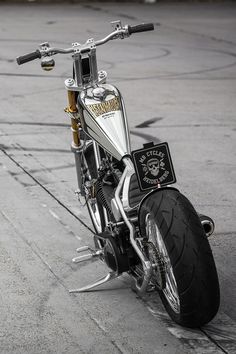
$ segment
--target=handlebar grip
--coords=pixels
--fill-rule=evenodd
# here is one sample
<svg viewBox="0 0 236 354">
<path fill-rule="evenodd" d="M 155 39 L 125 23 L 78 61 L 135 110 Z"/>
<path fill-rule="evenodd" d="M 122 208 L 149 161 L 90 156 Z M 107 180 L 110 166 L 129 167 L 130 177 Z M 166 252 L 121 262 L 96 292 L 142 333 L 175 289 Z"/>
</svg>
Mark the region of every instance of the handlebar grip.
<svg viewBox="0 0 236 354">
<path fill-rule="evenodd" d="M 41 54 L 39 50 L 37 49 L 36 51 L 26 54 L 22 56 L 17 57 L 16 60 L 19 66 L 20 65 L 21 65 L 27 62 L 34 60 L 38 58 L 40 59 L 41 58 Z"/>
<path fill-rule="evenodd" d="M 137 25 L 133 26 L 128 25 L 128 31 L 130 35 L 133 33 L 143 32 L 148 31 L 154 30 L 154 24 L 152 23 L 145 23 Z"/>
</svg>

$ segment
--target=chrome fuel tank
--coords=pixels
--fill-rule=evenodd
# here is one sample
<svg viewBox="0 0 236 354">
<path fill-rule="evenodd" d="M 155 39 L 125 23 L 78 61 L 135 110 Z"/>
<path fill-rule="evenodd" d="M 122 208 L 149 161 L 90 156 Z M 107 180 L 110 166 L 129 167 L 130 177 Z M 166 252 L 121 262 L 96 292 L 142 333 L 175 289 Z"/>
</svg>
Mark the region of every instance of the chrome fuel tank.
<svg viewBox="0 0 236 354">
<path fill-rule="evenodd" d="M 118 90 L 114 86 L 107 84 L 103 84 L 93 88 L 88 88 L 80 93 L 78 99 L 78 105 L 80 108 L 81 121 L 84 131 L 100 145 L 119 161 L 124 156 L 131 153 L 130 148 L 130 141 L 127 120 L 123 100 Z"/>
</svg>

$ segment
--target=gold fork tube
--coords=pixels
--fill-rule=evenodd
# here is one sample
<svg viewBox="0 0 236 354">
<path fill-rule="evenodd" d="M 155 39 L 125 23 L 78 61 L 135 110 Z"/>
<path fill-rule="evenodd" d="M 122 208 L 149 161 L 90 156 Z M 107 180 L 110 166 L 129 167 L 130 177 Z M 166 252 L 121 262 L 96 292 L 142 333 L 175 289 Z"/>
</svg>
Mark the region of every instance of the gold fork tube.
<svg viewBox="0 0 236 354">
<path fill-rule="evenodd" d="M 68 93 L 68 98 L 69 108 L 68 106 L 69 112 L 73 113 L 77 113 L 78 112 L 76 104 L 75 96 L 75 92 L 73 91 L 67 91 Z"/>
<path fill-rule="evenodd" d="M 69 104 L 66 110 L 69 113 L 71 113 L 71 128 L 73 139 L 73 146 L 74 148 L 78 148 L 80 145 L 80 140 L 79 125 L 79 121 L 75 114 L 74 118 L 73 115 L 73 114 L 78 113 L 78 110 L 76 105 L 75 92 L 73 91 L 68 91 L 68 104 Z"/>
<path fill-rule="evenodd" d="M 78 111 L 76 104 L 75 92 L 71 91 L 68 91 L 68 107 L 66 107 L 65 112 L 68 113 L 71 119 L 71 128 L 73 139 L 71 146 L 71 149 L 73 153 L 74 151 L 75 161 L 76 171 L 77 175 L 78 187 L 79 187 L 78 192 L 79 194 L 84 195 L 84 190 L 82 186 L 81 164 L 81 158 L 82 144 L 81 144 L 79 127 L 80 125 Z"/>
</svg>

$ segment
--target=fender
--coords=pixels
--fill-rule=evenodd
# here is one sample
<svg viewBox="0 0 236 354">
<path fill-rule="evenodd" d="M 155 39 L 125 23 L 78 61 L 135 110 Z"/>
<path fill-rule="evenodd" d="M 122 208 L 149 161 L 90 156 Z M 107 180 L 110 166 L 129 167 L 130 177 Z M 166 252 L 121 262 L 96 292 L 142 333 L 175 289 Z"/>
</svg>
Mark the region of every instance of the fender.
<svg viewBox="0 0 236 354">
<path fill-rule="evenodd" d="M 171 187 L 165 186 L 167 187 L 163 187 L 155 189 L 145 195 L 142 199 L 139 205 L 138 212 L 138 220 L 140 220 L 140 211 L 143 204 L 146 199 L 151 195 L 155 193 L 162 192 L 164 190 L 174 190 L 180 193 L 178 189 L 173 187 Z"/>
</svg>

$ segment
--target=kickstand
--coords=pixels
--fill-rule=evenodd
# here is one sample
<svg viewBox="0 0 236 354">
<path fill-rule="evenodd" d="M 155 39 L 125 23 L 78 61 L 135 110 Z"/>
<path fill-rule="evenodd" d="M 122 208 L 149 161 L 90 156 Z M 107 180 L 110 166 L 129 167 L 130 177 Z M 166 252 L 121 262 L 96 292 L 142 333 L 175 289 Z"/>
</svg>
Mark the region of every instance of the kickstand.
<svg viewBox="0 0 236 354">
<path fill-rule="evenodd" d="M 85 292 L 89 291 L 94 288 L 110 281 L 120 276 L 119 275 L 117 272 L 111 271 L 106 276 L 99 279 L 95 282 L 86 286 L 82 287 L 83 288 L 69 290 L 70 293 L 76 293 Z"/>
</svg>

